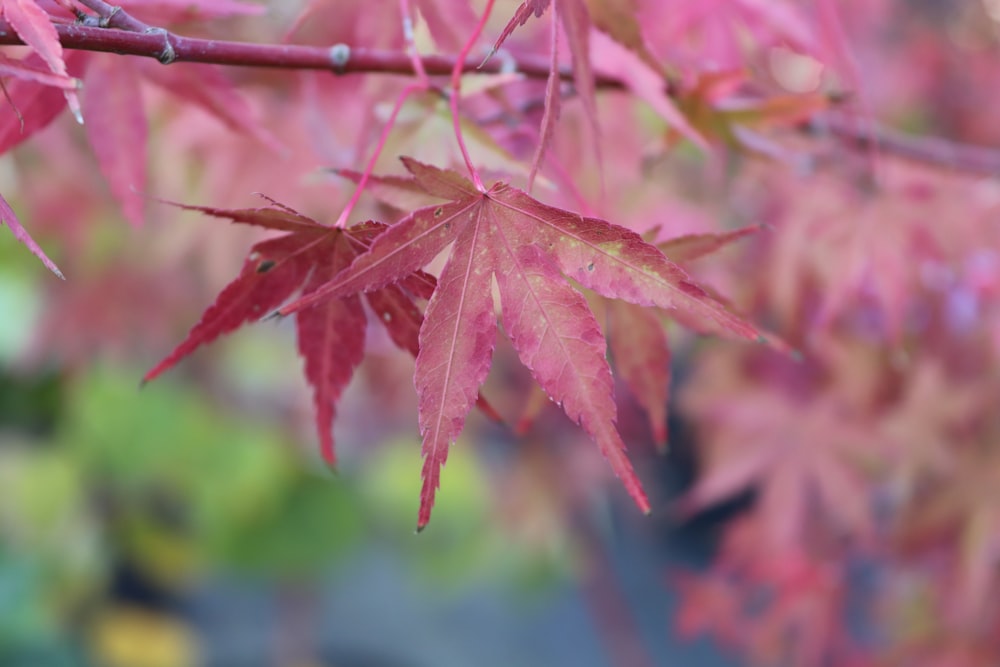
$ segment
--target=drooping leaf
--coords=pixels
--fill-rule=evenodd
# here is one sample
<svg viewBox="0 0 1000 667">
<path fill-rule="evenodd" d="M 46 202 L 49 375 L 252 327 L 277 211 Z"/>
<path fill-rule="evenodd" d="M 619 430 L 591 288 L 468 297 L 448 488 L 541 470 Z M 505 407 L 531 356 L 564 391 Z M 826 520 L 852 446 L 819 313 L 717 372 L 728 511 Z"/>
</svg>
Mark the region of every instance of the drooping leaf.
<svg viewBox="0 0 1000 667">
<path fill-rule="evenodd" d="M 25 245 L 33 254 L 41 260 L 43 264 L 59 278 L 64 279 L 64 276 L 54 263 L 49 259 L 41 249 L 28 234 L 20 224 L 13 210 L 4 198 L 0 194 L 0 224 L 5 224 L 11 231 L 15 238 Z"/>
<path fill-rule="evenodd" d="M 367 320 L 360 299 L 357 295 L 350 295 L 340 299 L 333 299 L 299 311 L 296 315 L 298 350 L 304 361 L 305 376 L 313 391 L 317 432 L 320 438 L 321 453 L 325 461 L 332 466 L 336 462 L 332 432 L 337 402 L 363 358 Z M 326 282 L 349 264 L 354 252 L 340 233 L 331 233 L 332 242 L 322 243 L 312 249 L 315 265 L 303 289 L 307 293 Z"/>
<path fill-rule="evenodd" d="M 142 225 L 144 200 L 141 196 L 146 186 L 148 129 L 138 77 L 132 64 L 118 56 L 101 54 L 92 58 L 85 77 L 86 92 L 83 109 L 87 134 L 103 174 L 128 221 L 136 226 Z"/>
<path fill-rule="evenodd" d="M 567 277 L 605 296 L 622 299 L 635 304 L 690 311 L 710 319 L 731 332 L 756 341 L 759 335 L 755 327 L 729 312 L 692 281 L 683 270 L 633 232 L 595 218 L 587 218 L 540 203 L 523 192 L 499 182 L 483 193 L 459 175 L 406 159 L 414 183 L 435 195 L 458 197 L 445 203 L 419 209 L 386 230 L 345 270 L 328 283 L 277 311 L 284 316 L 330 299 L 395 283 L 428 263 L 449 244 L 455 245 L 429 305 L 421 332 L 416 374 L 425 460 L 418 529 L 428 522 L 448 448 L 456 439 L 489 368 L 496 326 L 491 287 L 494 275 L 499 289 L 504 327 L 520 357 L 545 392 L 594 439 L 641 510 L 650 508 L 615 427 L 616 415 L 610 369 L 605 359 L 606 343 L 582 295 L 569 285 Z"/>
<path fill-rule="evenodd" d="M 14 29 L 18 36 L 37 53 L 55 75 L 67 78 L 67 70 L 59 37 L 48 13 L 36 4 L 35 0 L 3 0 L 3 15 Z M 63 94 L 74 116 L 80 121 L 81 114 L 79 101 L 74 90 L 65 88 Z"/>
<path fill-rule="evenodd" d="M 0 108 L 5 109 L 0 115 L 0 154 L 5 153 L 51 123 L 64 110 L 66 103 L 65 97 L 59 89 L 23 79 L 16 79 L 4 83 L 6 94 L 0 101 Z M 70 71 L 75 73 L 83 70 L 90 54 L 82 52 L 72 52 L 66 56 L 66 62 Z M 26 66 L 36 70 L 43 65 L 42 58 L 35 53 L 31 53 L 21 61 Z"/>
</svg>

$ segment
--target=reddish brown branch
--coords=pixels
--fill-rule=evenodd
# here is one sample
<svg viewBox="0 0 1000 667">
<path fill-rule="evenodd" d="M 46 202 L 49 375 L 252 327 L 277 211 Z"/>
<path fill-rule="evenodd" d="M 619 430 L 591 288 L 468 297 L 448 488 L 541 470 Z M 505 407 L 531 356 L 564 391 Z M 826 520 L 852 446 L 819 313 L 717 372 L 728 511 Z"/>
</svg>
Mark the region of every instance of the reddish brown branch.
<svg viewBox="0 0 1000 667">
<path fill-rule="evenodd" d="M 329 47 L 265 44 L 185 37 L 160 29 L 148 28 L 142 32 L 76 24 L 55 24 L 63 48 L 154 58 L 164 62 L 194 62 L 233 66 L 311 70 L 326 70 L 340 74 L 365 73 L 414 74 L 413 62 L 405 52 L 351 48 L 343 59 L 344 45 Z M 520 57 L 515 62 L 496 57 L 481 67 L 479 58 L 467 58 L 462 71 L 473 73 L 493 74 L 510 71 L 529 77 L 543 79 L 548 76 L 549 64 L 546 58 Z M 421 61 L 429 75 L 450 75 L 455 64 L 455 57 L 433 55 L 421 57 Z M 24 44 L 6 21 L 0 20 L 0 45 Z M 606 88 L 620 88 L 623 84 L 614 77 L 597 74 L 597 85 Z M 572 81 L 572 72 L 566 68 L 561 74 L 563 80 Z"/>
</svg>

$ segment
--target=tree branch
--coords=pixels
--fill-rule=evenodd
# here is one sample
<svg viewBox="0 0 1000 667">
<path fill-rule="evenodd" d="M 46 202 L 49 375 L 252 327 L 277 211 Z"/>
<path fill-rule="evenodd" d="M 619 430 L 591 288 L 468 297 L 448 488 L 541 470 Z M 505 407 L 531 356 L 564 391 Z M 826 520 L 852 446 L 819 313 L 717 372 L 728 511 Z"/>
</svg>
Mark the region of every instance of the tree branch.
<svg viewBox="0 0 1000 667">
<path fill-rule="evenodd" d="M 93 25 L 54 23 L 63 48 L 153 58 L 164 62 L 167 44 L 172 50 L 174 57 L 167 62 L 192 62 L 232 66 L 330 71 L 339 74 L 374 73 L 415 75 L 412 59 L 404 52 L 357 48 L 345 49 L 344 45 L 325 47 L 267 44 L 185 37 L 162 29 L 145 27 L 143 31 L 104 28 Z M 478 58 L 468 58 L 462 68 L 464 72 L 487 74 L 514 72 L 532 78 L 546 79 L 549 72 L 549 62 L 546 58 L 520 57 L 515 61 L 495 57 L 481 67 Z M 449 76 L 456 63 L 455 57 L 432 55 L 420 58 L 428 75 Z M 19 45 L 24 43 L 5 20 L 0 20 L 0 45 Z M 622 88 L 622 82 L 614 77 L 597 73 L 596 84 L 604 88 Z M 560 73 L 562 80 L 573 81 L 572 71 L 565 67 Z"/>
</svg>

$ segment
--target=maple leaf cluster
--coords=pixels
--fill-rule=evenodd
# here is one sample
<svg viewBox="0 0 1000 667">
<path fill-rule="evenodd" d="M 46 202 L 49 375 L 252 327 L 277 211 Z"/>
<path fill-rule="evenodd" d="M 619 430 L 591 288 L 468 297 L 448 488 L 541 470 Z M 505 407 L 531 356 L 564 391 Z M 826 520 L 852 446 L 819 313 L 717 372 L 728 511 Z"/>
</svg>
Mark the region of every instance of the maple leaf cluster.
<svg viewBox="0 0 1000 667">
<path fill-rule="evenodd" d="M 542 204 L 518 189 L 499 182 L 483 193 L 461 175 L 406 159 L 412 182 L 396 182 L 397 187 L 414 186 L 443 203 L 420 208 L 391 226 L 368 223 L 345 230 L 324 226 L 283 207 L 251 210 L 200 210 L 239 222 L 289 233 L 254 246 L 239 277 L 226 288 L 176 350 L 144 377 L 149 382 L 198 346 L 271 313 L 295 316 L 307 380 L 314 388 L 317 426 L 325 460 L 335 463 L 331 431 L 336 402 L 362 358 L 366 318 L 358 296 L 364 293 L 375 315 L 400 347 L 416 355 L 415 375 L 425 462 L 418 529 L 427 525 L 450 445 L 457 439 L 490 369 L 497 325 L 493 293 L 494 278 L 498 286 L 503 327 L 522 361 L 544 392 L 593 438 L 641 510 L 650 512 L 650 505 L 633 470 L 615 426 L 617 416 L 605 338 L 583 295 L 566 281 L 568 277 L 599 294 L 638 305 L 674 309 L 711 322 L 735 335 L 756 340 L 761 334 L 694 283 L 680 267 L 633 231 Z M 453 248 L 437 282 L 421 270 L 449 245 Z M 413 301 L 413 296 L 429 299 L 424 317 Z M 281 307 L 293 292 L 302 290 L 301 298 Z"/>
<path fill-rule="evenodd" d="M 11 155 L 17 176 L 0 181 L 0 221 L 56 275 L 64 275 L 19 222 L 15 207 L 66 272 L 38 333 L 35 359 L 61 352 L 65 363 L 84 363 L 92 350 L 128 339 L 146 356 L 167 349 L 166 337 L 210 302 L 182 342 L 143 378 L 152 381 L 201 346 L 264 318 L 293 320 L 322 457 L 335 465 L 334 422 L 354 419 L 340 403 L 356 372 L 382 353 L 380 336 L 412 358 L 423 466 L 417 529 L 428 524 L 450 448 L 467 428 L 472 406 L 524 436 L 551 402 L 594 443 L 641 512 L 663 509 L 646 492 L 626 453 L 626 429 L 666 452 L 668 404 L 696 427 L 697 481 L 670 510 L 686 518 L 749 491 L 753 507 L 726 529 L 713 569 L 672 579 L 685 600 L 677 621 L 682 633 L 709 632 L 764 665 L 995 664 L 1000 651 L 998 465 L 1000 377 L 1000 269 L 996 182 L 1000 161 L 987 149 L 887 132 L 875 117 L 985 145 L 1000 139 L 979 103 L 963 103 L 970 84 L 1000 75 L 994 6 L 983 1 L 949 12 L 944 32 L 928 6 L 905 19 L 901 1 L 539 0 L 470 3 L 463 0 L 323 0 L 265 5 L 222 0 L 1 0 L 6 50 L 0 54 L 0 153 Z M 583 504 L 572 482 L 597 477 L 586 463 L 559 464 L 525 446 L 557 504 Z M 850 628 L 861 568 L 878 586 L 859 595 L 880 636 L 864 637 Z M 620 413 L 615 378 L 644 413 L 639 429 Z M 177 222 L 179 210 L 237 225 Z M 510 515 L 552 515 L 518 498 Z M 267 192 L 266 206 L 246 207 L 252 190 Z M 515 465 L 513 486 L 536 489 Z M 132 224 L 128 236 L 106 219 L 118 216 Z M 388 380 L 368 390 L 381 397 L 395 390 Z M 686 370 L 674 392 L 672 367 Z M 692 333 L 725 340 L 695 344 Z"/>
</svg>

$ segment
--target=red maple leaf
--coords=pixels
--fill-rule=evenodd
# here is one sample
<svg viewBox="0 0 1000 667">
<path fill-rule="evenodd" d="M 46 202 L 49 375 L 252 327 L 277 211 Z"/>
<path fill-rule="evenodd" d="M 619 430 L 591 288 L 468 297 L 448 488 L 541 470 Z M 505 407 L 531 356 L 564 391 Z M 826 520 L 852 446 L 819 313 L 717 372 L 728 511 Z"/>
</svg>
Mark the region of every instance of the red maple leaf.
<svg viewBox="0 0 1000 667">
<path fill-rule="evenodd" d="M 34 241 L 28 234 L 20 224 L 15 213 L 4 198 L 0 195 L 0 224 L 4 224 L 8 226 L 16 239 L 22 243 L 35 255 L 39 258 L 46 267 L 59 277 L 63 279 L 63 274 Z"/>
<path fill-rule="evenodd" d="M 368 222 L 346 230 L 326 226 L 283 206 L 274 204 L 258 209 L 220 209 L 192 206 L 181 207 L 246 224 L 287 233 L 261 242 L 253 246 L 238 277 L 226 286 L 177 348 L 143 377 L 144 383 L 154 379 L 200 346 L 270 313 L 296 292 L 311 293 L 349 265 L 385 227 L 381 224 Z M 338 399 L 363 357 L 367 320 L 359 294 L 348 294 L 299 311 L 296 317 L 299 351 L 304 360 L 306 379 L 313 388 L 317 429 L 324 459 L 332 465 L 336 462 L 332 429 Z M 427 297 L 434 288 L 434 278 L 421 272 L 411 272 L 397 285 L 389 285 L 366 294 L 365 298 L 396 345 L 414 354 L 418 348 L 417 338 L 422 318 L 413 296 Z"/>
<path fill-rule="evenodd" d="M 9 104 L 12 112 L 0 114 L 0 155 L 7 152 L 50 124 L 63 111 L 65 100 L 61 88 L 48 85 L 35 79 L 24 76 L 20 76 L 4 82 L 5 96 L 5 104 Z M 82 52 L 74 52 L 67 55 L 65 61 L 71 74 L 76 75 L 81 71 L 90 54 Z M 32 53 L 17 63 L 24 69 L 40 70 L 44 66 L 44 62 L 38 54 Z M 59 76 L 53 75 L 59 80 L 64 80 Z"/>
<path fill-rule="evenodd" d="M 115 198 L 120 202 L 124 217 L 137 227 L 142 222 L 144 201 L 139 194 L 146 186 L 147 161 L 146 150 L 148 127 L 140 92 L 140 82 L 133 64 L 128 60 L 113 56 L 99 55 L 92 58 L 87 69 L 85 81 L 86 86 L 83 110 L 87 135 L 101 170 L 106 179 Z"/>
<path fill-rule="evenodd" d="M 599 219 L 589 218 L 542 204 L 516 188 L 499 182 L 483 193 L 461 175 L 404 158 L 404 163 L 421 189 L 448 202 L 419 209 L 386 230 L 349 267 L 330 282 L 277 311 L 284 316 L 353 293 L 379 289 L 396 282 L 429 263 L 449 244 L 454 245 L 427 308 L 415 370 L 425 460 L 418 529 L 428 523 L 442 467 L 490 368 L 497 324 L 493 294 L 494 276 L 499 290 L 503 326 L 520 358 L 544 391 L 594 439 L 639 507 L 649 512 L 649 503 L 624 452 L 625 447 L 614 425 L 617 417 L 611 372 L 605 357 L 607 343 L 582 294 L 568 282 L 568 278 L 603 295 L 641 305 L 692 311 L 745 338 L 756 339 L 760 336 L 754 327 L 731 313 L 688 278 L 687 274 L 634 232 Z"/>
<path fill-rule="evenodd" d="M 2 0 L 3 15 L 17 34 L 45 63 L 52 73 L 63 79 L 69 79 L 62 46 L 50 15 L 33 0 Z M 63 93 L 68 104 L 76 117 L 80 118 L 79 102 L 73 88 L 65 88 Z"/>
</svg>

